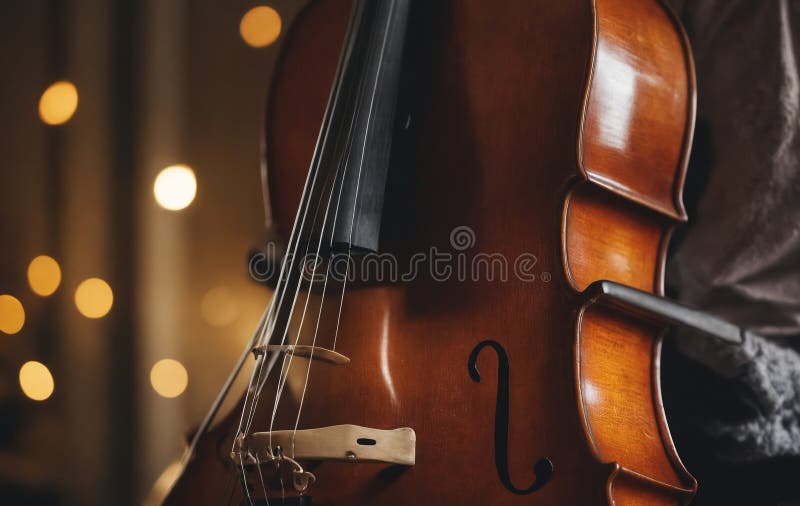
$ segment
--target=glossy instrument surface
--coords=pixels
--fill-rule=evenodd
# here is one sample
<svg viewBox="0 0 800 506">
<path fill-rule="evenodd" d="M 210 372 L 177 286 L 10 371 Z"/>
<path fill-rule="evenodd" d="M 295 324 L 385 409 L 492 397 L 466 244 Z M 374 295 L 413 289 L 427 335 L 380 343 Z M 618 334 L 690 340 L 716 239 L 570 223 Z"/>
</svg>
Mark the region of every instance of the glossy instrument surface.
<svg viewBox="0 0 800 506">
<path fill-rule="evenodd" d="M 306 491 L 318 505 L 410 505 L 415 504 L 672 505 L 689 503 L 697 485 L 675 453 L 664 417 L 657 378 L 661 328 L 626 311 L 596 304 L 583 290 L 604 278 L 660 295 L 665 250 L 672 225 L 686 218 L 680 196 L 694 117 L 694 73 L 686 41 L 672 15 L 657 0 L 511 0 L 490 4 L 477 0 L 441 0 L 412 2 L 381 236 L 381 252 L 393 254 L 402 273 L 416 253 L 436 248 L 454 254 L 454 274 L 444 281 L 422 269 L 412 280 L 348 285 L 337 335 L 335 314 L 322 318 L 319 336 L 338 336 L 335 350 L 351 360 L 344 366 L 299 359 L 290 372 L 275 429 L 292 428 L 310 363 L 312 368 L 299 427 L 305 429 L 351 424 L 379 429 L 412 428 L 417 435 L 414 467 L 326 461 L 308 464 L 317 481 Z M 266 149 L 273 214 L 280 234 L 289 235 L 322 120 L 350 10 L 349 0 L 318 0 L 311 2 L 289 28 L 271 89 L 268 109 Z M 205 435 L 166 504 L 247 504 L 229 455 L 239 413 L 236 409 Z M 482 253 L 507 258 L 507 275 L 458 277 L 458 254 L 469 260 Z M 264 402 L 253 426 L 267 431 L 272 404 Z M 257 473 L 247 470 L 253 498 L 264 497 Z M 268 491 L 271 500 L 282 498 L 279 486 Z M 453 241 L 454 231 L 466 233 L 467 242 Z M 304 332 L 300 344 L 310 345 Z"/>
</svg>

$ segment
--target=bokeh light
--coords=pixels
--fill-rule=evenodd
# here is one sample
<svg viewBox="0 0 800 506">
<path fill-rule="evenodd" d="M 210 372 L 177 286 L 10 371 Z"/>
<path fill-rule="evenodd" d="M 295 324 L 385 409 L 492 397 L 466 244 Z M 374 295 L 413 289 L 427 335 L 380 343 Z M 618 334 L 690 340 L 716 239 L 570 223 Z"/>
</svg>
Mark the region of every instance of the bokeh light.
<svg viewBox="0 0 800 506">
<path fill-rule="evenodd" d="M 175 165 L 164 168 L 155 179 L 153 190 L 155 199 L 160 206 L 166 209 L 175 211 L 183 209 L 189 206 L 196 196 L 197 186 L 196 178 L 193 170 L 189 167 L 185 165 Z"/>
<path fill-rule="evenodd" d="M 82 315 L 88 318 L 100 318 L 104 316 L 111 310 L 113 303 L 113 293 L 111 287 L 103 280 L 99 278 L 89 278 L 80 283 L 77 288 L 75 294 L 75 303 L 77 308 Z"/>
<path fill-rule="evenodd" d="M 245 13 L 240 22 L 240 34 L 245 43 L 252 47 L 259 48 L 265 47 L 275 42 L 278 38 L 281 32 L 282 23 L 279 13 L 271 7 L 267 6 L 258 6 L 251 9 Z"/>
<path fill-rule="evenodd" d="M 57 289 L 61 281 L 61 271 L 58 263 L 52 258 L 44 254 L 33 259 L 28 266 L 27 275 L 29 284 L 33 292 L 41 296 L 48 296 L 54 293 Z"/>
<path fill-rule="evenodd" d="M 201 314 L 208 324 L 215 326 L 222 327 L 233 323 L 237 318 L 239 314 L 236 300 L 230 289 L 224 286 L 217 286 L 208 291 L 203 297 L 201 303 Z"/>
<path fill-rule="evenodd" d="M 7 334 L 16 334 L 21 330 L 25 322 L 25 314 L 23 306 L 18 299 L 10 295 L 5 294 L 0 296 L 0 331 Z"/>
<path fill-rule="evenodd" d="M 21 389 L 26 396 L 33 400 L 42 401 L 50 397 L 54 390 L 54 382 L 52 374 L 44 364 L 34 361 L 28 361 L 20 367 L 19 376 L 19 381 Z"/>
<path fill-rule="evenodd" d="M 150 374 L 151 385 L 156 392 L 163 397 L 168 398 L 174 398 L 182 394 L 185 390 L 188 384 L 188 374 L 184 366 L 179 361 L 171 359 L 162 359 L 155 363 L 151 369 Z"/>
<path fill-rule="evenodd" d="M 50 85 L 43 93 L 39 101 L 39 114 L 42 121 L 49 125 L 60 125 L 70 120 L 76 111 L 78 104 L 78 93 L 75 85 L 68 81 L 59 81 Z"/>
</svg>

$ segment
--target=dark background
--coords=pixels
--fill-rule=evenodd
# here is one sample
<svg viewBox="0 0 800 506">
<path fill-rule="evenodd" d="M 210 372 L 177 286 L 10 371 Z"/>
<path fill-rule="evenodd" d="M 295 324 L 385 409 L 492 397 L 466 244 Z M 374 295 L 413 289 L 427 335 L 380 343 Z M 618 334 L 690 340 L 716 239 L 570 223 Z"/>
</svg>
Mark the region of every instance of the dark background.
<svg viewBox="0 0 800 506">
<path fill-rule="evenodd" d="M 304 1 L 267 2 L 199 0 L 157 0 L 110 2 L 103 0 L 34 0 L 0 5 L 2 135 L 0 139 L 0 291 L 18 298 L 26 311 L 25 325 L 17 335 L 0 334 L 0 504 L 141 504 L 161 472 L 182 453 L 185 431 L 201 418 L 244 345 L 269 298 L 269 291 L 248 279 L 247 252 L 264 239 L 259 147 L 268 78 L 280 40 L 264 48 L 249 47 L 240 36 L 240 19 L 252 6 L 268 4 L 287 17 Z M 162 168 L 179 162 L 193 167 L 198 183 L 197 197 L 186 210 L 175 212 L 160 208 L 153 196 L 153 180 Z M 77 113 L 62 126 L 47 126 L 38 116 L 39 97 L 52 82 L 70 80 L 79 92 Z M 87 319 L 79 313 L 72 299 L 78 283 L 91 276 L 105 279 L 114 291 L 113 309 L 101 319 Z M 152 387 L 148 376 L 154 363 L 164 357 L 181 361 L 188 373 L 188 388 L 177 398 L 161 398 Z M 43 299 L 27 286 L 27 263 L 42 253 L 54 257 L 61 267 L 62 281 L 56 293 Z M 44 363 L 54 376 L 55 393 L 41 403 L 24 397 L 18 381 L 19 366 L 31 359 Z M 203 296 L 219 286 L 229 315 L 214 326 L 202 317 Z"/>
</svg>

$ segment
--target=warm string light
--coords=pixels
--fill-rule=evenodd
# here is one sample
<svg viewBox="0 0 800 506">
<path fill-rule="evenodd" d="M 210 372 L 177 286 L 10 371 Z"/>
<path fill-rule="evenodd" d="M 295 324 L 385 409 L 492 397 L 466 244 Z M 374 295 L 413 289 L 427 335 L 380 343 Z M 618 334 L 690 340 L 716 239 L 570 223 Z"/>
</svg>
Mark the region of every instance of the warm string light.
<svg viewBox="0 0 800 506">
<path fill-rule="evenodd" d="M 26 396 L 32 400 L 41 401 L 45 400 L 51 396 L 54 390 L 54 380 L 52 375 L 48 368 L 42 363 L 35 361 L 28 361 L 19 369 L 19 381 L 21 389 Z"/>
<path fill-rule="evenodd" d="M 99 278 L 89 278 L 80 283 L 75 292 L 75 304 L 80 313 L 85 317 L 94 319 L 103 317 L 111 310 L 113 303 L 113 291 L 106 281 Z"/>
<path fill-rule="evenodd" d="M 185 390 L 188 384 L 188 374 L 184 366 L 179 361 L 172 359 L 163 359 L 156 362 L 152 367 L 150 373 L 150 379 L 153 389 L 161 396 L 167 398 L 175 398 L 182 394 Z"/>
<path fill-rule="evenodd" d="M 262 5 L 253 8 L 246 12 L 242 18 L 240 24 L 240 34 L 245 43 L 254 48 L 260 48 L 268 46 L 275 42 L 280 35 L 282 26 L 281 18 L 278 12 L 271 7 Z"/>
<path fill-rule="evenodd" d="M 187 208 L 196 197 L 197 183 L 193 170 L 185 165 L 174 165 L 161 170 L 154 183 L 154 196 L 159 205 L 166 209 L 175 211 Z M 282 27 L 281 17 L 276 10 L 268 6 L 258 6 L 249 10 L 241 19 L 240 32 L 243 40 L 252 47 L 260 48 L 268 46 L 275 42 L 280 35 Z M 49 125 L 61 125 L 70 120 L 77 110 L 78 102 L 78 92 L 74 84 L 68 81 L 59 81 L 50 85 L 43 93 L 39 102 L 39 114 L 42 121 Z M 113 292 L 108 284 L 100 278 L 90 278 L 80 283 L 75 292 L 75 303 L 80 313 L 88 318 L 101 318 L 109 312 L 113 304 Z M 183 394 L 188 384 L 188 373 L 181 363 L 172 359 L 162 359 L 154 364 L 150 373 L 151 384 L 156 392 L 164 397 L 173 398 Z M 33 259 L 28 267 L 28 281 L 33 293 L 45 297 L 53 294 L 59 287 L 61 280 L 61 271 L 59 265 L 52 257 L 42 255 Z M 203 315 L 210 325 L 223 326 L 231 323 L 239 316 L 234 299 L 226 287 L 215 287 L 204 296 L 201 309 Z M 40 362 L 28 361 L 21 367 L 19 375 L 20 385 L 25 395 L 34 400 L 44 400 L 51 396 L 55 386 L 52 375 L 47 367 Z M 10 334 L 18 333 L 24 325 L 25 315 L 22 305 L 14 296 L 0 294 L 0 331 Z"/>
<path fill-rule="evenodd" d="M 181 210 L 189 206 L 193 201 L 196 195 L 197 187 L 197 182 L 194 172 L 190 167 L 181 164 L 167 167 L 162 170 L 155 179 L 153 188 L 154 196 L 158 204 L 165 209 L 175 211 Z"/>
<path fill-rule="evenodd" d="M 165 209 L 176 211 L 187 208 L 196 197 L 197 183 L 193 170 L 185 165 L 173 165 L 162 170 L 156 178 L 153 189 L 156 202 Z M 78 91 L 74 84 L 68 81 L 59 81 L 52 84 L 43 92 L 39 102 L 39 114 L 42 121 L 49 125 L 60 125 L 69 121 L 76 112 L 78 104 Z M 275 42 L 281 33 L 281 17 L 275 10 L 267 6 L 251 8 L 243 17 L 240 24 L 240 32 L 244 42 L 253 47 L 265 47 Z M 99 278 L 89 278 L 80 283 L 75 292 L 75 305 L 83 316 L 94 319 L 104 317 L 113 307 L 113 292 L 108 283 Z M 151 385 L 158 394 L 167 398 L 177 397 L 184 392 L 188 384 L 188 374 L 182 363 L 172 359 L 162 359 L 155 363 L 150 372 Z M 52 295 L 60 286 L 62 275 L 58 262 L 50 256 L 42 255 L 33 259 L 28 266 L 27 277 L 31 290 L 38 295 L 45 297 Z M 227 287 L 218 287 L 208 292 L 202 301 L 202 314 L 211 325 L 222 326 L 232 323 L 239 316 L 235 301 Z M 50 397 L 54 390 L 53 376 L 44 364 L 34 361 L 28 361 L 20 368 L 19 375 L 20 386 L 24 394 L 31 399 L 41 401 Z M 10 295 L 0 295 L 0 331 L 9 334 L 19 333 L 25 321 L 24 310 L 19 300 Z"/>
<path fill-rule="evenodd" d="M 25 311 L 20 301 L 14 296 L 4 294 L 0 296 L 0 332 L 11 335 L 18 333 L 24 325 L 25 321 Z"/>
<path fill-rule="evenodd" d="M 39 114 L 42 121 L 49 125 L 60 125 L 65 123 L 70 120 L 76 111 L 78 104 L 78 94 L 76 86 L 68 81 L 59 81 L 50 85 L 43 93 L 39 101 Z"/>
<path fill-rule="evenodd" d="M 211 289 L 203 296 L 200 307 L 202 315 L 206 322 L 213 326 L 222 327 L 232 324 L 238 318 L 238 309 L 235 298 L 231 291 L 225 286 L 218 286 Z"/>
<path fill-rule="evenodd" d="M 58 263 L 52 258 L 44 254 L 33 259 L 28 266 L 27 275 L 28 281 L 32 291 L 38 295 L 45 297 L 52 295 L 57 289 L 61 281 L 61 271 Z"/>
</svg>

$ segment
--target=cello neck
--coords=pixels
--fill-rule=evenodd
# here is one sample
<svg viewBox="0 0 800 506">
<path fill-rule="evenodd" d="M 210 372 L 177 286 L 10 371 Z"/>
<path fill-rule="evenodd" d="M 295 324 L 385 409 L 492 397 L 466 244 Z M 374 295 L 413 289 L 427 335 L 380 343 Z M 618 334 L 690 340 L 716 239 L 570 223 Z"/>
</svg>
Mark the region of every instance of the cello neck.
<svg viewBox="0 0 800 506">
<path fill-rule="evenodd" d="M 349 26 L 328 108 L 329 122 L 323 126 L 315 155 L 321 173 L 334 174 L 327 191 L 320 192 L 328 199 L 327 210 L 330 217 L 323 233 L 329 244 L 355 250 L 377 251 L 385 188 L 395 121 L 395 113 L 410 0 L 357 0 L 354 4 Z"/>
</svg>

